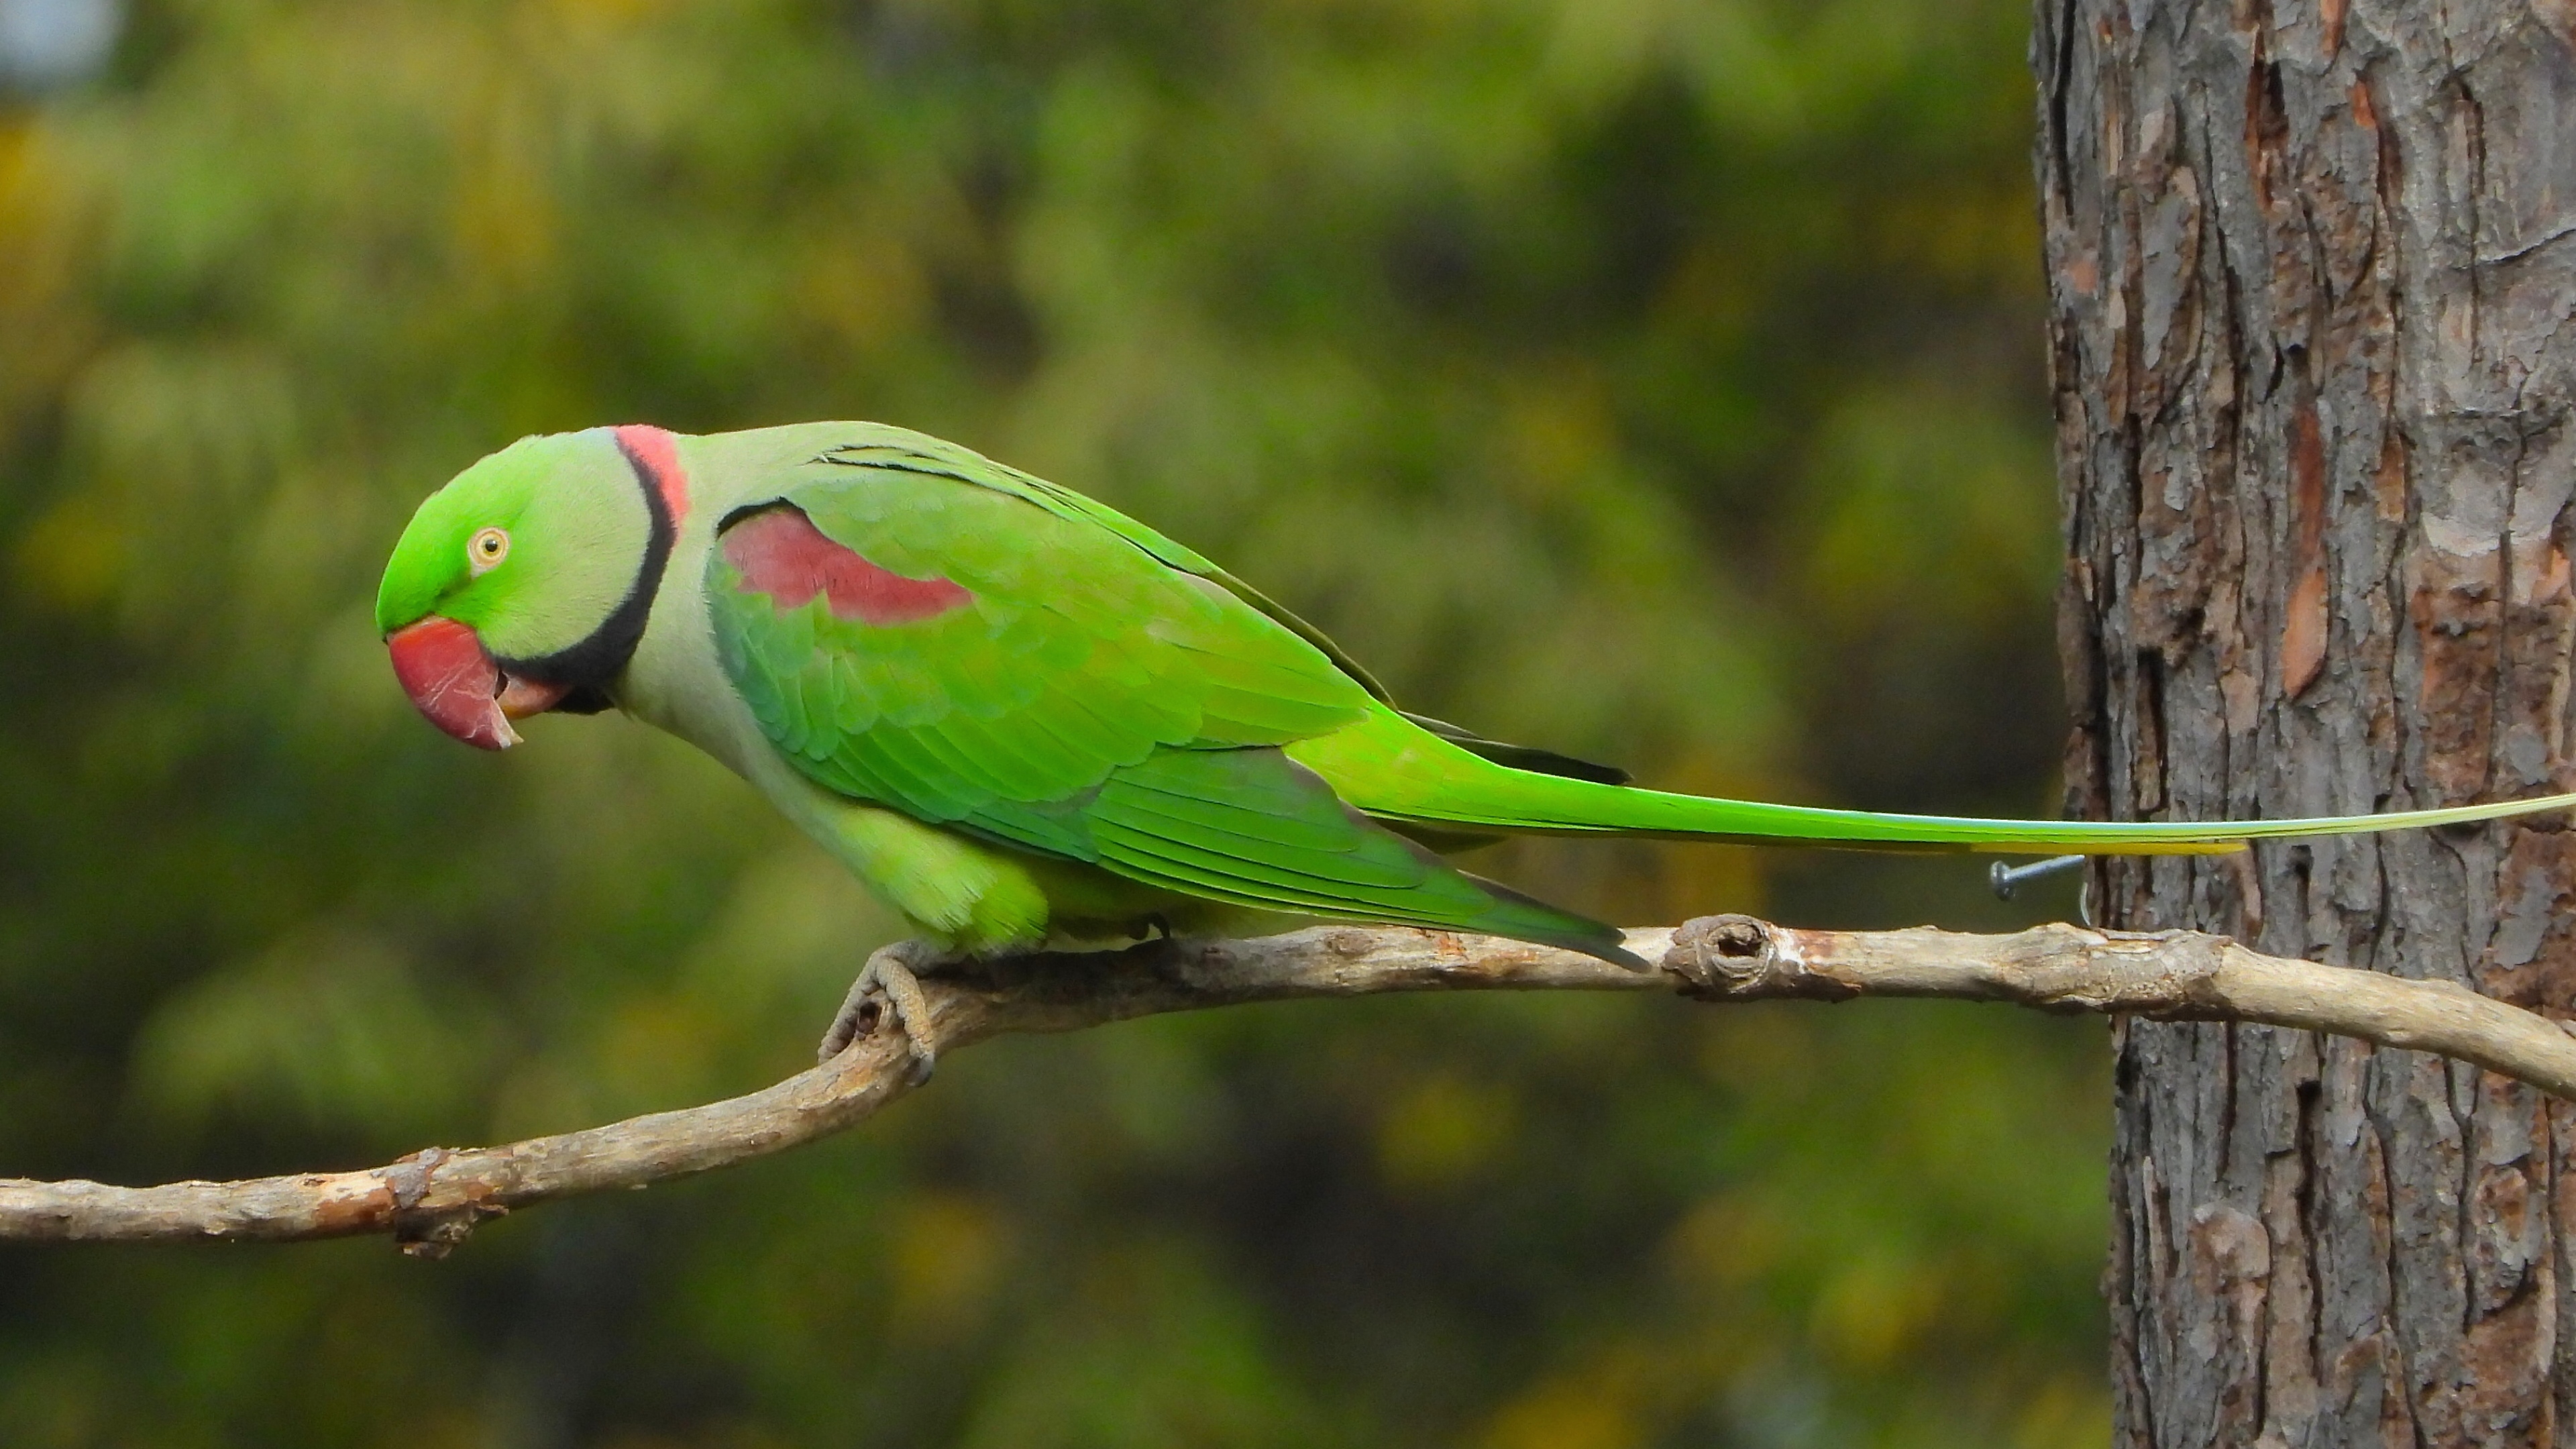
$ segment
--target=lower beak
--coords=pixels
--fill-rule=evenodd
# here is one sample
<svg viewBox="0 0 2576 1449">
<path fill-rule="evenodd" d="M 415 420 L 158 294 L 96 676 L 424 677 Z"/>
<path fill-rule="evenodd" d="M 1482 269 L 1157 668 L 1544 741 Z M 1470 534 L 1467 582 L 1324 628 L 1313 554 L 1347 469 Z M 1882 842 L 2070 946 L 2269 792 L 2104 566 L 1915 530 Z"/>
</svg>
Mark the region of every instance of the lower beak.
<svg viewBox="0 0 2576 1449">
<path fill-rule="evenodd" d="M 566 687 L 507 677 L 469 626 L 433 614 L 386 636 L 386 642 L 397 678 L 422 715 L 446 734 L 480 748 L 502 750 L 521 741 L 510 721 L 549 710 L 566 692 Z"/>
</svg>

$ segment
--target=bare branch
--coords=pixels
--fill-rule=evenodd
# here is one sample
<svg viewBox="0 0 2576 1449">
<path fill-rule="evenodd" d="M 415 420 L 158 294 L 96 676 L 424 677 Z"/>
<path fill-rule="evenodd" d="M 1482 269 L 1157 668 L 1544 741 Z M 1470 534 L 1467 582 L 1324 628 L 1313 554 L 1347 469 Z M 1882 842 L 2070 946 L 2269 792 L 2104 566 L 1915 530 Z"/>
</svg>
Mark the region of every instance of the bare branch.
<svg viewBox="0 0 2576 1449">
<path fill-rule="evenodd" d="M 1437 990 L 1663 990 L 1706 1001 L 1904 996 L 2000 1001 L 2053 1011 L 2262 1022 L 2444 1053 L 2576 1101 L 2576 1039 L 2554 1021 L 2459 987 L 2258 954 L 2226 938 L 2179 932 L 2132 936 L 2053 923 L 2010 935 L 1793 930 L 1739 915 L 1628 933 L 1628 949 L 1661 967 L 1643 975 L 1568 952 L 1508 941 L 1393 928 L 1326 927 L 1253 940 L 1159 942 L 1110 953 L 1038 955 L 970 965 L 924 980 L 930 1036 L 947 1052 L 1002 1033 L 1067 1031 L 1150 1014 L 1269 1000 Z M 903 1034 L 876 1030 L 828 1063 L 744 1097 L 506 1145 L 455 1150 L 430 1148 L 383 1167 L 355 1171 L 135 1188 L 0 1178 L 0 1241 L 293 1240 L 387 1232 L 414 1255 L 441 1256 L 483 1219 L 549 1199 L 651 1184 L 783 1150 L 856 1125 L 911 1090 Z"/>
</svg>

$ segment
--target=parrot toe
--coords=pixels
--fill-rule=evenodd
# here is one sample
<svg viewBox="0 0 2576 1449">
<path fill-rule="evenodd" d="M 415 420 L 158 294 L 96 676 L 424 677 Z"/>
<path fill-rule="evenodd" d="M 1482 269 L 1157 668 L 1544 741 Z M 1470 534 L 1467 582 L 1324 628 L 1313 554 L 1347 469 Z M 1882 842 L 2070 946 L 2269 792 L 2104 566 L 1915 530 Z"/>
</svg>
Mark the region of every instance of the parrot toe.
<svg viewBox="0 0 2576 1449">
<path fill-rule="evenodd" d="M 818 1062 L 830 1062 L 890 1017 L 905 1036 L 913 1060 L 910 1085 L 919 1086 L 931 1078 L 938 1047 L 930 1032 L 930 1008 L 918 982 L 917 971 L 932 967 L 931 948 L 917 941 L 892 943 L 873 952 L 851 986 L 818 1048 Z"/>
</svg>

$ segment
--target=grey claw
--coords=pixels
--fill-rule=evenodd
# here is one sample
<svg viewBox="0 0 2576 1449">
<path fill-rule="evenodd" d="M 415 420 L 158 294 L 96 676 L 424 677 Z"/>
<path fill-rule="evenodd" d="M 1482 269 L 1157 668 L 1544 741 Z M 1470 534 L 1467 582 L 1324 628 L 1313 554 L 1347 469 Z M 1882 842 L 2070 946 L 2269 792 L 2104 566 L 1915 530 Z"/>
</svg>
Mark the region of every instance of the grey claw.
<svg viewBox="0 0 2576 1449">
<path fill-rule="evenodd" d="M 851 986 L 818 1048 L 818 1062 L 831 1061 L 870 1031 L 865 1010 L 871 995 L 882 995 L 885 1010 L 904 1033 L 913 1061 L 909 1080 L 915 1087 L 929 1080 L 937 1057 L 937 1045 L 930 1033 L 930 1009 L 909 959 L 908 943 L 897 943 L 874 952 Z"/>
</svg>

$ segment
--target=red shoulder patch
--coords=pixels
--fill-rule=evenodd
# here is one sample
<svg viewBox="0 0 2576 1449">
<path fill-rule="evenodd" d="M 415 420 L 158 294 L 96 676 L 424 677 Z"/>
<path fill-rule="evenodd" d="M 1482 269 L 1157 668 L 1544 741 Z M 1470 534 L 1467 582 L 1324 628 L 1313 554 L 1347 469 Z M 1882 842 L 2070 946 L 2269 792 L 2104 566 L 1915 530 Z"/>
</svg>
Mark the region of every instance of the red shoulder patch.
<svg viewBox="0 0 2576 1449">
<path fill-rule="evenodd" d="M 969 590 L 945 578 L 913 579 L 888 571 L 822 534 L 799 508 L 781 505 L 753 515 L 725 531 L 722 545 L 725 557 L 742 576 L 747 589 L 770 596 L 780 607 L 798 607 L 821 594 L 836 617 L 882 626 L 922 621 L 968 606 L 975 597 Z"/>
<path fill-rule="evenodd" d="M 675 436 L 662 428 L 640 424 L 616 426 L 612 432 L 620 449 L 650 481 L 662 498 L 675 532 L 685 521 L 691 504 L 686 479 L 678 459 Z"/>
</svg>

